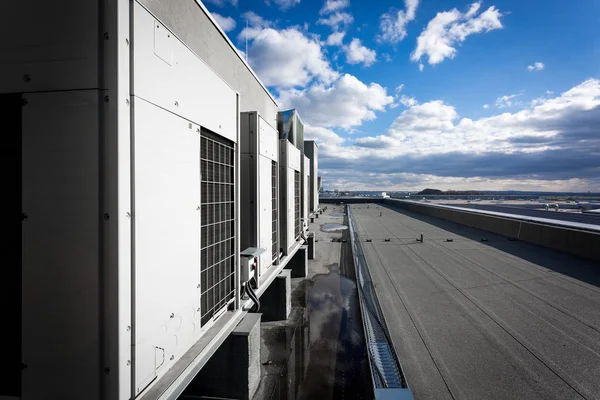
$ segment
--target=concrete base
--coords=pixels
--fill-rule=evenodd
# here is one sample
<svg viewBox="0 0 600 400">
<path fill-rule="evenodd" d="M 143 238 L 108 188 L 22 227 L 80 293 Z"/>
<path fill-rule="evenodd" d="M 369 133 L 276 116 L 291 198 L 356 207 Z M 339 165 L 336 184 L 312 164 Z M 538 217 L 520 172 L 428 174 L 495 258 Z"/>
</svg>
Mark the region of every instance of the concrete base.
<svg viewBox="0 0 600 400">
<path fill-rule="evenodd" d="M 314 260 L 315 258 L 315 240 L 314 233 L 311 232 L 308 237 L 307 239 L 308 253 L 308 259 L 310 260 Z"/>
<path fill-rule="evenodd" d="M 278 321 L 287 319 L 291 310 L 291 270 L 287 269 L 283 269 L 280 273 L 260 297 L 262 318 L 263 321 Z"/>
<path fill-rule="evenodd" d="M 308 276 L 308 246 L 306 245 L 301 246 L 293 257 L 286 266 L 285 268 L 291 270 L 291 278 L 303 278 Z"/>
<path fill-rule="evenodd" d="M 244 317 L 226 340 L 193 380 L 183 393 L 184 395 L 242 399 L 247 400 L 252 398 L 258 387 L 261 375 L 260 354 L 260 331 L 261 313 L 249 313 Z"/>
</svg>

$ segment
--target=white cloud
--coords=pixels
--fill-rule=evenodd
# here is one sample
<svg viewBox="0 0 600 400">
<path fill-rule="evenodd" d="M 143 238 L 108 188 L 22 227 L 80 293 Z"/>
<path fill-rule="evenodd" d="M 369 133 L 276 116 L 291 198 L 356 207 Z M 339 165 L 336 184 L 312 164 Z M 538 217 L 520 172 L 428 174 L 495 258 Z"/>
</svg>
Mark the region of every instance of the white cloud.
<svg viewBox="0 0 600 400">
<path fill-rule="evenodd" d="M 502 28 L 502 24 L 500 20 L 502 14 L 493 5 L 485 11 L 477 15 L 480 7 L 480 3 L 474 3 L 464 15 L 456 9 L 444 12 L 439 12 L 428 24 L 417 39 L 417 45 L 410 58 L 413 62 L 419 62 L 425 55 L 428 59 L 429 64 L 434 65 L 440 63 L 447 58 L 454 58 L 457 52 L 456 45 L 461 43 L 470 35 Z"/>
<path fill-rule="evenodd" d="M 236 24 L 235 20 L 231 17 L 224 17 L 219 14 L 215 13 L 211 13 L 212 17 L 216 20 L 217 24 L 226 32 L 233 30 L 236 26 Z"/>
<path fill-rule="evenodd" d="M 350 5 L 350 1 L 348 0 L 326 0 L 324 4 L 319 13 L 321 15 L 330 13 L 342 10 Z"/>
<path fill-rule="evenodd" d="M 399 94 L 403 89 L 404 88 L 404 84 L 402 84 L 398 85 L 395 89 L 395 93 L 397 97 Z"/>
<path fill-rule="evenodd" d="M 511 94 L 513 95 L 508 95 L 502 96 L 497 98 L 495 103 L 498 108 L 505 108 L 510 107 L 514 105 L 520 105 L 520 103 L 514 101 L 513 99 L 521 95 L 519 94 Z"/>
<path fill-rule="evenodd" d="M 337 31 L 341 30 L 352 23 L 354 20 L 352 15 L 348 13 L 344 12 L 336 12 L 326 17 L 320 18 L 317 22 L 318 24 L 325 25 L 329 26 L 332 30 Z"/>
<path fill-rule="evenodd" d="M 339 46 L 343 43 L 342 42 L 345 35 L 345 32 L 341 31 L 343 32 L 334 32 L 328 36 L 326 43 L 327 45 L 332 46 Z"/>
<path fill-rule="evenodd" d="M 504 155 L 543 153 L 547 151 L 579 146 L 583 149 L 593 152 L 600 141 L 596 130 L 600 123 L 600 79 L 590 79 L 552 99 L 547 99 L 514 113 L 505 113 L 476 120 L 460 118 L 454 107 L 439 100 L 414 105 L 404 111 L 393 121 L 386 134 L 356 139 L 353 146 L 340 146 L 323 155 L 326 158 L 358 160 L 376 160 L 382 168 L 390 165 L 389 159 L 401 160 L 402 157 L 420 157 L 447 154 L 459 154 L 455 157 L 472 157 L 491 152 Z M 595 165 L 598 169 L 596 155 L 588 154 L 588 158 L 596 160 Z M 498 168 L 509 168 L 509 165 L 498 164 Z M 361 164 L 366 172 L 368 166 Z M 535 169 L 534 164 L 528 166 Z M 595 113 L 585 114 L 591 111 Z"/>
<path fill-rule="evenodd" d="M 545 67 L 544 63 L 540 62 L 536 62 L 532 65 L 530 65 L 527 67 L 528 71 L 540 71 L 544 69 Z"/>
<path fill-rule="evenodd" d="M 339 74 L 333 70 L 322 51 L 320 42 L 315 39 L 307 37 L 304 33 L 293 27 L 281 30 L 276 30 L 270 27 L 256 26 L 243 29 L 239 36 L 240 40 L 247 38 L 251 41 L 248 51 L 248 58 L 251 65 L 263 82 L 268 86 L 273 86 L 284 88 L 299 86 L 305 86 L 315 79 L 326 84 L 338 78 Z"/>
<path fill-rule="evenodd" d="M 600 126 L 600 79 L 589 79 L 555 97 L 513 113 L 505 113 L 476 120 L 460 117 L 453 106 L 438 100 L 416 105 L 405 110 L 396 118 L 385 134 L 340 142 L 330 141 L 320 152 L 320 169 L 328 188 L 364 190 L 411 190 L 432 187 L 443 189 L 516 190 L 566 190 L 577 191 L 600 190 L 600 170 L 597 153 L 600 143 L 597 133 Z"/>
<path fill-rule="evenodd" d="M 266 20 L 259 15 L 255 13 L 252 11 L 247 11 L 242 14 L 242 17 L 248 22 L 251 27 L 259 28 L 263 28 L 271 26 L 272 24 L 271 22 Z"/>
<path fill-rule="evenodd" d="M 232 6 L 237 7 L 238 3 L 238 0 L 205 0 L 206 2 L 211 3 L 219 7 L 223 7 L 227 4 L 231 4 Z"/>
<path fill-rule="evenodd" d="M 548 95 L 552 95 L 554 92 L 550 90 L 546 90 L 545 94 L 546 93 Z"/>
<path fill-rule="evenodd" d="M 393 102 L 393 97 L 387 95 L 386 89 L 375 83 L 367 85 L 352 75 L 345 74 L 330 85 L 316 84 L 304 90 L 292 89 L 280 91 L 278 102 L 281 108 L 297 108 L 305 123 L 317 127 L 339 127 L 347 129 L 360 125 L 365 121 L 375 119 L 377 111 L 382 111 Z"/>
<path fill-rule="evenodd" d="M 483 107 L 485 109 L 489 109 L 489 104 L 484 104 Z"/>
<path fill-rule="evenodd" d="M 418 104 L 418 101 L 415 99 L 417 98 L 406 96 L 407 95 L 402 95 L 399 100 L 399 103 L 407 107 L 412 107 Z"/>
<path fill-rule="evenodd" d="M 355 64 L 362 63 L 366 67 L 371 66 L 376 60 L 376 52 L 362 45 L 360 40 L 356 38 L 353 38 L 350 44 L 344 47 L 347 63 L 351 64 Z"/>
<path fill-rule="evenodd" d="M 415 19 L 416 10 L 420 0 L 405 0 L 405 6 L 406 10 L 399 10 L 391 9 L 380 17 L 380 30 L 381 32 L 378 38 L 381 42 L 397 43 L 405 38 L 407 34 L 406 27 L 409 22 Z"/>
<path fill-rule="evenodd" d="M 265 0 L 265 4 L 270 5 L 271 1 L 277 5 L 282 11 L 284 11 L 295 6 L 295 5 L 300 3 L 301 0 Z"/>
<path fill-rule="evenodd" d="M 421 73 L 424 69 L 424 64 L 420 63 L 419 64 L 419 71 L 421 71 Z"/>
<path fill-rule="evenodd" d="M 326 147 L 339 145 L 344 142 L 344 138 L 343 138 L 331 130 L 326 128 L 321 127 L 317 127 L 306 124 L 304 127 L 304 140 L 315 140 L 321 148 Z"/>
</svg>

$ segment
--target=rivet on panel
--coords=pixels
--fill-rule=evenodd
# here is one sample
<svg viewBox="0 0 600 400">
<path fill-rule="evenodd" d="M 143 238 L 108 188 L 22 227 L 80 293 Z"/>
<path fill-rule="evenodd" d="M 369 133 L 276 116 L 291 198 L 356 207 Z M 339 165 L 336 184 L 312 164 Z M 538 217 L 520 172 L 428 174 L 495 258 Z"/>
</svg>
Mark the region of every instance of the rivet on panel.
<svg viewBox="0 0 600 400">
<path fill-rule="evenodd" d="M 22 101 L 22 106 L 26 106 L 28 104 L 28 100 L 25 98 L 23 98 Z"/>
<path fill-rule="evenodd" d="M 125 40 L 126 45 L 129 46 L 129 40 L 127 37 Z"/>
<path fill-rule="evenodd" d="M 108 103 L 109 101 L 109 97 L 110 96 L 106 95 L 103 100 L 104 100 L 104 103 Z"/>
<path fill-rule="evenodd" d="M 127 106 L 128 105 L 130 104 L 130 100 L 128 99 L 125 100 Z"/>
<path fill-rule="evenodd" d="M 129 360 L 128 359 L 126 365 L 129 366 L 131 365 L 131 361 Z"/>
<path fill-rule="evenodd" d="M 179 105 L 178 100 L 177 102 L 176 100 L 174 104 L 177 108 Z"/>
<path fill-rule="evenodd" d="M 104 40 L 108 40 L 109 39 L 109 35 L 108 32 L 105 32 L 103 35 Z"/>
<path fill-rule="evenodd" d="M 188 125 L 189 130 L 190 129 L 192 129 L 192 125 L 190 122 Z"/>
<path fill-rule="evenodd" d="M 108 215 L 110 214 L 106 213 L 103 215 L 103 219 L 106 221 L 109 221 L 110 216 Z"/>
<path fill-rule="evenodd" d="M 131 332 L 131 326 L 127 326 L 126 330 L 129 332 L 130 330 Z"/>
<path fill-rule="evenodd" d="M 29 74 L 25 74 L 23 77 L 23 81 L 26 82 L 30 82 L 31 80 L 31 78 Z"/>
<path fill-rule="evenodd" d="M 174 316 L 174 313 L 171 313 L 170 317 L 171 319 L 174 318 L 175 314 Z"/>
<path fill-rule="evenodd" d="M 126 212 L 126 216 L 127 218 L 131 218 L 131 213 L 130 212 Z"/>
<path fill-rule="evenodd" d="M 174 355 L 171 355 L 170 359 L 171 361 L 174 360 L 175 356 L 174 358 Z"/>
</svg>

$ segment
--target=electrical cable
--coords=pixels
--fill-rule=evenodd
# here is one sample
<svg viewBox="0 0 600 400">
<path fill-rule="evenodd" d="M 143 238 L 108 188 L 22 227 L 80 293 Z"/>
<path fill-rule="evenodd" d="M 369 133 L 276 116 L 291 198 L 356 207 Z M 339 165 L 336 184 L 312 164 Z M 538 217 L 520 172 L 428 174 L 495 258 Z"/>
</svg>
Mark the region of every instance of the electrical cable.
<svg viewBox="0 0 600 400">
<path fill-rule="evenodd" d="M 255 303 L 250 310 L 250 312 L 254 312 L 255 313 L 259 311 L 260 309 L 260 301 L 253 288 L 253 282 L 255 286 L 256 280 L 255 282 L 254 276 L 245 286 L 246 292 L 252 301 Z"/>
</svg>

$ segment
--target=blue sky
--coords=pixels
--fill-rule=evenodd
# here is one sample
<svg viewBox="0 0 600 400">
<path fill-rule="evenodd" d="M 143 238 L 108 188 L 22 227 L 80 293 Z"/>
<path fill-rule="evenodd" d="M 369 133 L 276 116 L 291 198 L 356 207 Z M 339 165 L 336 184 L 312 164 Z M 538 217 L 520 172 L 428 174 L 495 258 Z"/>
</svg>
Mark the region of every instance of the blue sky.
<svg viewBox="0 0 600 400">
<path fill-rule="evenodd" d="M 320 171 L 327 189 L 412 190 L 425 188 L 501 190 L 600 191 L 600 0 L 490 1 L 429 0 L 380 1 L 336 0 L 205 0 L 206 6 L 242 53 L 248 40 L 248 61 L 276 98 L 281 108 L 297 108 L 306 125 L 306 137 L 316 139 L 320 147 Z"/>
</svg>

